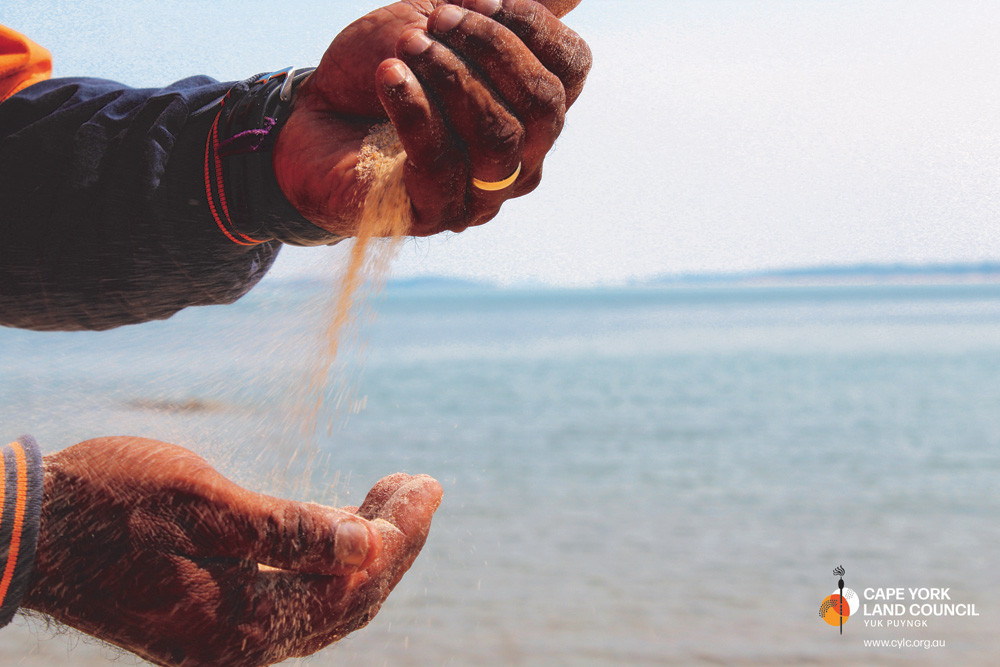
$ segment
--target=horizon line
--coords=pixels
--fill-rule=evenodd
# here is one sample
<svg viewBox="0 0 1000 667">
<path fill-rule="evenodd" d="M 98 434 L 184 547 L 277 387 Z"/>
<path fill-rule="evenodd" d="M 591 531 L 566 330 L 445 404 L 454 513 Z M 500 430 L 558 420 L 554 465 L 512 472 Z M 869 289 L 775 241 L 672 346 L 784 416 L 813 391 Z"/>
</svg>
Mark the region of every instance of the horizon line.
<svg viewBox="0 0 1000 667">
<path fill-rule="evenodd" d="M 864 262 L 849 264 L 826 264 L 727 271 L 696 271 L 672 273 L 661 273 L 642 278 L 629 278 L 613 281 L 603 281 L 588 285 L 563 285 L 559 283 L 527 279 L 507 285 L 485 278 L 442 273 L 433 273 L 399 277 L 389 277 L 386 281 L 386 288 L 429 286 L 436 282 L 442 287 L 494 288 L 501 289 L 527 287 L 547 287 L 572 289 L 578 287 L 634 287 L 663 285 L 673 283 L 744 281 L 762 279 L 859 278 L 864 277 L 885 279 L 906 277 L 961 276 L 995 276 L 1000 280 L 1000 260 L 980 260 L 982 261 L 913 263 L 905 262 Z M 329 280 L 329 275 L 301 275 L 272 276 L 268 282 L 293 283 L 309 283 Z"/>
</svg>

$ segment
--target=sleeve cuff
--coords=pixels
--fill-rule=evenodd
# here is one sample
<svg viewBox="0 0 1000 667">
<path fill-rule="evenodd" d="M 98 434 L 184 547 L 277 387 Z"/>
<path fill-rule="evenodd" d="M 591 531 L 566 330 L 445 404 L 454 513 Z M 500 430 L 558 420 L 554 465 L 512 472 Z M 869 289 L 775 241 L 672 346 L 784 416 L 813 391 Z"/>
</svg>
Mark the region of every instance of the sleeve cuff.
<svg viewBox="0 0 1000 667">
<path fill-rule="evenodd" d="M 254 245 L 272 240 L 294 245 L 332 245 L 342 238 L 315 225 L 299 213 L 283 194 L 274 174 L 271 157 L 278 134 L 289 116 L 294 89 L 311 74 L 314 68 L 300 70 L 290 69 L 256 76 L 235 85 L 224 98 L 222 108 L 211 129 L 206 148 L 205 167 L 206 194 L 216 223 L 229 240 L 239 245 Z"/>
<path fill-rule="evenodd" d="M 0 627 L 6 626 L 13 618 L 27 590 L 34 564 L 43 492 L 42 456 L 34 439 L 29 436 L 23 436 L 1 448 L 4 477 L 4 483 L 0 488 L 2 515 L 0 519 Z"/>
</svg>

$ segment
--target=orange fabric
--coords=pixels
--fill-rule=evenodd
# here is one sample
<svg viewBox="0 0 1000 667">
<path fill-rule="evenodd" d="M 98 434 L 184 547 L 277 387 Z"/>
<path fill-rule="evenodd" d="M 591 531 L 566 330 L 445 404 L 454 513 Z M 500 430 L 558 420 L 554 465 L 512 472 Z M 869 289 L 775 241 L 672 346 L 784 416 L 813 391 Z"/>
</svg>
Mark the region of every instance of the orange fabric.
<svg viewBox="0 0 1000 667">
<path fill-rule="evenodd" d="M 0 605 L 2 605 L 13 577 L 20 549 L 24 521 L 25 507 L 27 500 L 27 467 L 26 456 L 23 448 L 19 442 L 15 441 L 9 445 L 15 452 L 17 484 L 16 491 L 14 522 L 10 541 L 7 561 L 0 584 Z"/>
<path fill-rule="evenodd" d="M 48 50 L 36 44 L 22 34 L 0 25 L 0 102 L 30 85 L 50 78 L 52 69 L 52 57 Z"/>
</svg>

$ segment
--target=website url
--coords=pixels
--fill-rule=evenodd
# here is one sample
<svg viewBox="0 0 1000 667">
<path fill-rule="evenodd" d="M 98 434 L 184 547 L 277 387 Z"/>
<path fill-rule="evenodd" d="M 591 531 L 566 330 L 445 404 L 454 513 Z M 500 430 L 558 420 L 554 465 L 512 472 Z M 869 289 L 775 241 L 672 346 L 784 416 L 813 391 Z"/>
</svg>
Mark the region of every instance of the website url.
<svg viewBox="0 0 1000 667">
<path fill-rule="evenodd" d="M 946 648 L 946 640 L 920 640 L 898 639 L 883 639 L 879 640 L 872 639 L 863 641 L 864 647 L 882 648 L 895 648 L 899 649 L 908 648 L 920 648 L 924 649 L 941 648 Z"/>
</svg>

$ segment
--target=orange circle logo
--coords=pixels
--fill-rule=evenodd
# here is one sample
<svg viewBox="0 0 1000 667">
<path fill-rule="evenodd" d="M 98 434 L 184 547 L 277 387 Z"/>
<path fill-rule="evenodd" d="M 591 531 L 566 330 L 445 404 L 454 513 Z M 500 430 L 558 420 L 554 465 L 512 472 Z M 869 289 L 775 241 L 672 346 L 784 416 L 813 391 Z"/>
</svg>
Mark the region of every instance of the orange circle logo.
<svg viewBox="0 0 1000 667">
<path fill-rule="evenodd" d="M 835 626 L 841 626 L 846 623 L 850 616 L 857 608 L 859 598 L 855 592 L 849 588 L 843 588 L 843 598 L 839 590 L 835 591 L 824 599 L 820 607 L 819 616 L 830 625 Z"/>
</svg>

